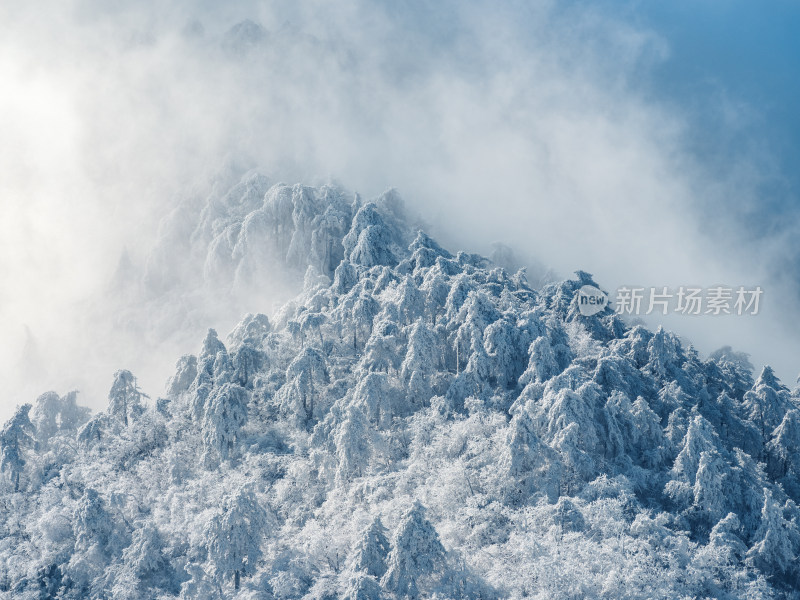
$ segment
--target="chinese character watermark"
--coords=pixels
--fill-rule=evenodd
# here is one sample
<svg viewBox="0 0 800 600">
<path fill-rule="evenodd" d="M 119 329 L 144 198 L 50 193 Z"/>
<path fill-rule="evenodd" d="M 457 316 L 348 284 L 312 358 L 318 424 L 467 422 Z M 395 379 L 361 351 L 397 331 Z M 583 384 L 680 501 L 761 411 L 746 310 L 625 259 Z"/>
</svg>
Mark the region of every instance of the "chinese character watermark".
<svg viewBox="0 0 800 600">
<path fill-rule="evenodd" d="M 695 287 L 681 287 L 671 290 L 666 287 L 620 287 L 616 293 L 614 307 L 616 313 L 620 315 L 663 314 L 673 313 L 691 315 L 758 315 L 760 308 L 760 301 L 763 291 L 761 287 L 747 288 L 743 286 L 736 288 L 718 285 L 706 289 Z"/>
</svg>

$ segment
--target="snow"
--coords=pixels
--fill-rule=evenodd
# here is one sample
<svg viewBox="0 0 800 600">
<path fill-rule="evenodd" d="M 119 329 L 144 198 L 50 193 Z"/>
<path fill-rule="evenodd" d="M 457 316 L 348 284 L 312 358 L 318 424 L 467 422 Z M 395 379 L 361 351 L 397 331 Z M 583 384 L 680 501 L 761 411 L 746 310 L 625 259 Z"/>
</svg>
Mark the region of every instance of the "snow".
<svg viewBox="0 0 800 600">
<path fill-rule="evenodd" d="M 755 381 L 747 359 L 727 347 L 705 361 L 668 331 L 629 327 L 609 310 L 587 318 L 574 309 L 574 291 L 594 281 L 588 273 L 533 291 L 522 273 L 511 275 L 484 257 L 448 251 L 410 224 L 396 191 L 369 202 L 350 200 L 337 188 L 276 184 L 253 172 L 232 189 L 207 203 L 190 227 L 173 220 L 170 232 L 194 238 L 184 247 L 201 247 L 208 281 L 256 287 L 274 263 L 304 283 L 300 294 L 271 316 L 247 313 L 225 341 L 211 328 L 195 354 L 180 357 L 162 397 L 148 401 L 130 370 L 116 372 L 106 411 L 93 415 L 76 404 L 76 393 L 49 392 L 21 407 L 0 433 L 0 598 L 558 598 L 797 597 L 799 593 L 800 403 L 768 368 Z M 168 289 L 171 274 L 163 270 L 165 246 L 155 251 L 146 277 Z M 238 43 L 255 43 L 257 33 L 243 28 Z M 172 219 L 189 218 L 186 208 Z"/>
</svg>

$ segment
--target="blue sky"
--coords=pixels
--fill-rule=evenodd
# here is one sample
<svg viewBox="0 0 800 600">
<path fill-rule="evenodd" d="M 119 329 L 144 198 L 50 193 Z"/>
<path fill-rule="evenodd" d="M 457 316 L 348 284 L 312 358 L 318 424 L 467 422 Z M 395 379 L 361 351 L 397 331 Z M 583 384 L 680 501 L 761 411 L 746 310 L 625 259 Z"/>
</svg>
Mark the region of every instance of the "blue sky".
<svg viewBox="0 0 800 600">
<path fill-rule="evenodd" d="M 685 113 L 694 128 L 694 147 L 700 159 L 707 165 L 723 171 L 737 153 L 746 152 L 751 158 L 762 155 L 762 194 L 751 204 L 731 207 L 740 217 L 748 219 L 743 225 L 758 235 L 767 234 L 772 228 L 785 226 L 787 214 L 796 219 L 800 186 L 800 21 L 800 1 L 770 0 L 766 2 L 701 0 L 675 0 L 666 2 L 646 1 L 619 2 L 605 1 L 599 3 L 609 15 L 655 31 L 670 45 L 668 58 L 652 68 L 642 82 L 659 101 L 672 103 Z"/>
</svg>

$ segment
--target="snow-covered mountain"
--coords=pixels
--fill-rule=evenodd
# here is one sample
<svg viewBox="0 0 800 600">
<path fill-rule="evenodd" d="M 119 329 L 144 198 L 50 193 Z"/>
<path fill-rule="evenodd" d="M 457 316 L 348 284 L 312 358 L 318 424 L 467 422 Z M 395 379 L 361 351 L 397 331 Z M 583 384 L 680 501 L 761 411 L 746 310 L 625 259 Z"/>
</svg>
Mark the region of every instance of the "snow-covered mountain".
<svg viewBox="0 0 800 600">
<path fill-rule="evenodd" d="M 153 302 L 165 302 L 182 278 L 195 277 L 212 294 L 246 288 L 249 295 L 301 278 L 303 291 L 274 315 L 248 314 L 224 341 L 210 329 L 196 354 L 181 357 L 162 397 L 147 400 L 130 371 L 116 372 L 107 410 L 93 415 L 77 405 L 75 393 L 47 393 L 19 409 L 0 434 L 3 475 L 0 502 L 0 598 L 585 598 L 759 598 L 800 596 L 800 400 L 766 368 L 755 380 L 746 359 L 727 349 L 705 361 L 668 331 L 629 327 L 609 309 L 589 318 L 578 313 L 573 297 L 580 286 L 595 283 L 588 273 L 534 291 L 522 271 L 509 273 L 481 255 L 448 252 L 411 222 L 393 191 L 369 203 L 333 187 L 285 186 L 254 174 L 202 205 L 184 204 L 170 218 L 142 276 L 121 274 L 117 285 L 140 284 Z"/>
</svg>

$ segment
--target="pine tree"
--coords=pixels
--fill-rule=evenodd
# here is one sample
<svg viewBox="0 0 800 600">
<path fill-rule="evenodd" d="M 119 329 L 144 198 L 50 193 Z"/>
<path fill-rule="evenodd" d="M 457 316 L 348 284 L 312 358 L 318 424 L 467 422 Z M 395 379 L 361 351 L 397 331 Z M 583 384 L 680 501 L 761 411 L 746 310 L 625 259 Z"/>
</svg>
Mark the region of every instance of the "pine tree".
<svg viewBox="0 0 800 600">
<path fill-rule="evenodd" d="M 46 444 L 49 439 L 61 432 L 68 432 L 72 433 L 88 419 L 89 409 L 76 405 L 77 391 L 72 391 L 61 398 L 54 392 L 48 392 L 39 396 L 36 401 L 31 412 L 31 421 L 36 432 L 36 438 L 41 444 Z"/>
<path fill-rule="evenodd" d="M 393 335 L 384 335 L 376 331 L 369 338 L 364 348 L 364 352 L 361 363 L 362 367 L 368 372 L 377 371 L 388 373 L 399 368 L 400 360 L 397 352 L 398 344 L 397 338 Z"/>
<path fill-rule="evenodd" d="M 366 338 L 372 334 L 373 326 L 374 321 L 380 310 L 380 304 L 371 295 L 365 294 L 361 294 L 356 299 L 353 305 L 351 315 L 352 343 L 354 352 L 361 345 L 365 343 Z"/>
<path fill-rule="evenodd" d="M 768 467 L 768 472 L 771 477 L 778 479 L 785 479 L 785 485 L 787 492 L 797 494 L 800 490 L 800 410 L 794 409 L 786 413 L 781 423 L 773 432 L 767 449 L 769 454 Z"/>
<path fill-rule="evenodd" d="M 205 453 L 205 461 L 208 466 L 214 465 L 217 457 L 223 461 L 235 458 L 237 454 L 237 445 L 240 441 L 241 431 L 248 419 L 248 406 L 249 396 L 245 389 L 235 384 L 227 383 L 216 389 L 209 399 L 208 406 L 202 421 L 202 436 Z"/>
<path fill-rule="evenodd" d="M 694 507 L 703 514 L 702 521 L 704 526 L 709 527 L 727 514 L 731 506 L 730 499 L 734 491 L 729 465 L 717 451 L 702 451 L 696 474 L 693 488 L 694 502 Z"/>
<path fill-rule="evenodd" d="M 387 570 L 380 583 L 384 588 L 400 597 L 416 598 L 425 597 L 427 588 L 445 573 L 445 551 L 433 526 L 425 516 L 425 508 L 416 500 L 412 507 L 403 517 L 394 536 L 392 549 L 387 559 Z"/>
<path fill-rule="evenodd" d="M 20 478 L 26 464 L 24 450 L 33 446 L 33 440 L 34 428 L 29 418 L 30 404 L 25 404 L 18 407 L 12 417 L 4 426 L 0 434 L 0 471 L 8 471 L 13 484 L 14 492 L 18 492 L 20 487 Z"/>
<path fill-rule="evenodd" d="M 749 355 L 745 353 L 733 351 L 730 346 L 725 346 L 710 354 L 709 359 L 717 364 L 733 398 L 741 400 L 744 394 L 752 388 L 754 382 L 752 377 L 753 367 L 749 359 Z"/>
<path fill-rule="evenodd" d="M 290 364 L 286 372 L 286 382 L 279 391 L 278 400 L 284 413 L 292 416 L 300 425 L 307 426 L 322 415 L 317 402 L 321 399 L 324 386 L 329 382 L 329 375 L 324 358 L 317 350 L 310 348 L 305 348 Z"/>
<path fill-rule="evenodd" d="M 168 397 L 173 398 L 184 392 L 188 391 L 197 376 L 197 358 L 193 355 L 184 355 L 177 361 L 175 375 L 170 378 L 167 384 L 167 393 Z"/>
<path fill-rule="evenodd" d="M 451 286 L 445 304 L 445 317 L 448 322 L 454 323 L 474 286 L 468 276 L 462 273 L 453 278 Z"/>
<path fill-rule="evenodd" d="M 162 537 L 157 528 L 150 524 L 146 524 L 135 529 L 131 543 L 123 552 L 122 556 L 123 568 L 114 588 L 114 596 L 136 598 L 152 596 L 160 590 L 177 593 L 174 569 L 163 552 L 164 544 Z"/>
<path fill-rule="evenodd" d="M 83 447 L 88 447 L 100 441 L 104 435 L 108 422 L 108 417 L 103 412 L 95 415 L 79 429 L 77 436 L 78 441 Z"/>
<path fill-rule="evenodd" d="M 761 461 L 766 459 L 766 448 L 773 430 L 778 427 L 787 411 L 793 408 L 787 388 L 781 384 L 770 367 L 765 366 L 761 374 L 751 390 L 744 394 L 742 405 L 745 417 L 755 425 L 758 431 L 759 441 L 759 453 L 758 457 Z"/>
<path fill-rule="evenodd" d="M 353 578 L 346 590 L 344 596 L 344 600 L 383 600 L 383 596 L 381 587 L 375 577 L 364 573 L 357 573 Z"/>
<path fill-rule="evenodd" d="M 266 353 L 247 344 L 240 347 L 233 357 L 233 364 L 234 372 L 232 380 L 242 387 L 252 390 L 253 388 L 255 375 L 268 367 L 268 361 Z"/>
<path fill-rule="evenodd" d="M 741 524 L 736 514 L 731 512 L 717 522 L 711 530 L 708 544 L 698 552 L 696 564 L 702 569 L 708 569 L 714 576 L 715 582 L 723 589 L 737 595 L 750 577 L 743 564 L 747 551 L 747 547 L 741 538 Z"/>
<path fill-rule="evenodd" d="M 647 348 L 649 359 L 645 368 L 649 372 L 658 380 L 664 382 L 674 379 L 680 375 L 679 370 L 685 359 L 680 343 L 675 335 L 659 327 L 649 342 Z"/>
<path fill-rule="evenodd" d="M 791 576 L 800 576 L 800 570 L 795 559 L 800 548 L 800 532 L 796 521 L 786 519 L 783 513 L 783 507 L 776 501 L 768 488 L 764 488 L 764 503 L 761 513 L 761 523 L 754 535 L 755 542 L 747 553 L 747 563 L 758 568 L 767 575 L 779 580 L 789 581 Z"/>
<path fill-rule="evenodd" d="M 638 397 L 632 406 L 628 447 L 631 448 L 631 455 L 634 460 L 639 462 L 648 468 L 654 468 L 662 465 L 667 455 L 666 442 L 658 417 L 642 397 Z"/>
<path fill-rule="evenodd" d="M 701 456 L 703 452 L 715 453 L 719 443 L 716 434 L 708 421 L 698 414 L 691 422 L 682 442 L 680 450 L 674 462 L 672 472 L 674 476 L 680 478 L 693 486 L 700 463 Z"/>
<path fill-rule="evenodd" d="M 344 294 L 350 291 L 358 282 L 358 275 L 354 266 L 348 261 L 343 260 L 335 269 L 333 280 L 333 290 L 340 294 Z"/>
<path fill-rule="evenodd" d="M 340 483 L 348 483 L 352 478 L 362 476 L 366 471 L 370 461 L 371 450 L 369 424 L 361 409 L 356 406 L 350 406 L 342 423 L 338 426 L 334 440 L 338 465 L 336 472 L 336 480 Z"/>
<path fill-rule="evenodd" d="M 534 419 L 540 437 L 552 447 L 559 451 L 567 471 L 563 476 L 564 482 L 568 489 L 579 481 L 584 481 L 593 476 L 596 468 L 595 459 L 599 442 L 596 413 L 601 397 L 598 388 L 592 384 L 581 386 L 576 392 L 566 387 L 555 393 L 551 392 L 546 394 L 543 400 L 536 408 Z"/>
<path fill-rule="evenodd" d="M 229 336 L 229 341 L 232 348 L 240 348 L 246 344 L 254 348 L 260 348 L 269 335 L 272 331 L 272 325 L 266 315 L 260 313 L 256 314 L 248 313 L 234 329 Z"/>
<path fill-rule="evenodd" d="M 730 512 L 714 526 L 709 537 L 709 544 L 719 550 L 723 555 L 725 562 L 737 565 L 743 561 L 747 552 L 747 547 L 742 540 L 740 536 L 741 526 L 739 519 L 735 513 Z"/>
<path fill-rule="evenodd" d="M 357 572 L 362 572 L 377 579 L 381 578 L 386 573 L 386 560 L 390 550 L 390 546 L 385 529 L 379 517 L 376 517 L 364 532 L 356 547 L 352 565 L 352 569 Z"/>
<path fill-rule="evenodd" d="M 508 501 L 511 506 L 518 506 L 532 501 L 537 493 L 543 493 L 548 499 L 553 500 L 559 496 L 558 482 L 560 473 L 557 458 L 552 450 L 541 442 L 535 432 L 534 425 L 524 407 L 511 420 L 507 442 L 508 454 L 508 471 L 510 487 Z"/>
<path fill-rule="evenodd" d="M 180 599 L 193 600 L 198 598 L 202 598 L 210 600 L 216 600 L 222 597 L 220 586 L 214 584 L 201 564 L 190 562 L 183 567 L 190 578 L 183 582 L 180 587 Z"/>
<path fill-rule="evenodd" d="M 31 412 L 30 419 L 36 432 L 37 439 L 41 442 L 45 442 L 57 433 L 58 429 L 58 418 L 61 405 L 61 401 L 57 393 L 51 391 L 39 396 L 36 401 Z"/>
<path fill-rule="evenodd" d="M 344 255 L 352 264 L 368 267 L 379 265 L 393 266 L 397 264 L 397 259 L 391 249 L 393 238 L 392 232 L 378 212 L 377 207 L 374 203 L 369 203 L 360 208 L 353 219 L 351 229 L 343 239 Z"/>
<path fill-rule="evenodd" d="M 263 537 L 270 527 L 267 511 L 261 506 L 252 489 L 246 487 L 239 489 L 234 495 L 227 497 L 221 511 L 212 517 L 204 531 L 209 559 L 215 575 L 221 578 L 233 577 L 234 589 L 239 590 L 241 577 L 252 574 L 262 554 L 261 545 Z"/>
<path fill-rule="evenodd" d="M 400 369 L 400 377 L 407 382 L 411 379 L 412 374 L 416 372 L 423 375 L 428 374 L 436 369 L 440 352 L 437 338 L 422 320 L 418 319 L 413 325 L 409 338 L 407 351 Z"/>
<path fill-rule="evenodd" d="M 491 362 L 490 377 L 497 384 L 507 388 L 514 387 L 525 369 L 524 354 L 525 346 L 520 344 L 520 333 L 511 320 L 507 318 L 502 318 L 489 325 L 484 333 L 484 342 L 485 350 Z"/>
<path fill-rule="evenodd" d="M 394 417 L 402 414 L 401 392 L 392 385 L 392 381 L 385 373 L 368 373 L 358 382 L 353 393 L 353 402 L 360 406 L 371 422 L 381 428 L 388 428 L 391 424 Z"/>
<path fill-rule="evenodd" d="M 319 348 L 321 351 L 324 347 L 324 341 L 322 333 L 322 327 L 327 321 L 327 317 L 322 313 L 316 313 L 308 312 L 303 314 L 300 320 L 300 330 L 305 338 L 316 338 L 319 343 Z"/>
<path fill-rule="evenodd" d="M 99 493 L 91 488 L 87 488 L 78 503 L 73 516 L 73 529 L 75 537 L 75 549 L 86 553 L 95 552 L 101 555 L 111 553 L 118 549 L 114 522 L 110 513 L 106 510 L 105 503 Z"/>
<path fill-rule="evenodd" d="M 210 327 L 207 332 L 206 336 L 203 342 L 202 349 L 197 360 L 197 364 L 198 378 L 205 374 L 211 381 L 215 376 L 224 371 L 221 367 L 224 362 L 224 357 L 227 357 L 227 350 L 224 345 L 218 338 L 217 331 Z"/>
<path fill-rule="evenodd" d="M 425 309 L 425 299 L 423 294 L 419 289 L 410 275 L 406 275 L 397 288 L 396 293 L 396 300 L 400 314 L 405 317 L 405 323 L 410 324 L 424 315 Z"/>
<path fill-rule="evenodd" d="M 108 397 L 109 401 L 108 414 L 126 427 L 134 420 L 138 419 L 144 411 L 144 407 L 141 400 L 148 397 L 145 394 L 141 393 L 137 385 L 136 379 L 129 370 L 119 370 L 114 375 L 114 380 Z"/>
</svg>

